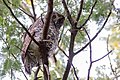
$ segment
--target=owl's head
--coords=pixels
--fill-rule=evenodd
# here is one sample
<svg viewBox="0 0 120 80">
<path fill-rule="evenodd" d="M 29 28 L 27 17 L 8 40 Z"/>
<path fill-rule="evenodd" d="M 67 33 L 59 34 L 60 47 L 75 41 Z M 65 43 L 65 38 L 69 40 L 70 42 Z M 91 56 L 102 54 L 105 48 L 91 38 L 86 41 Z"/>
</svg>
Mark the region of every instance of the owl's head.
<svg viewBox="0 0 120 80">
<path fill-rule="evenodd" d="M 51 20 L 54 25 L 57 29 L 61 29 L 59 28 L 63 25 L 65 18 L 63 15 L 56 12 L 53 12 L 51 18 Z"/>
</svg>

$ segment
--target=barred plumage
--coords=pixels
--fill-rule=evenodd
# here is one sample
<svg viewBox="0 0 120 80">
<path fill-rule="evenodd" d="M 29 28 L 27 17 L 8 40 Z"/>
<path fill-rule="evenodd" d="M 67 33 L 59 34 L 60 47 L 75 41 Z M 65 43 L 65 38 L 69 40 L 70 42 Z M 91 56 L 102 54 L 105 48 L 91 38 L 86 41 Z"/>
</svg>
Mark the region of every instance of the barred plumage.
<svg viewBox="0 0 120 80">
<path fill-rule="evenodd" d="M 39 50 L 40 49 L 37 44 L 33 41 L 32 40 L 27 33 L 24 37 L 22 51 L 22 60 L 24 64 L 25 70 L 28 74 L 31 74 L 31 69 L 36 66 L 38 66 L 38 62 L 40 64 L 42 64 L 42 58 L 41 54 Z M 64 17 L 64 16 L 56 12 L 53 12 L 51 17 L 50 24 L 47 37 L 47 40 L 49 40 L 46 45 L 47 45 L 48 53 L 49 56 L 53 56 L 55 50 L 58 44 L 58 40 L 59 32 L 60 27 L 62 26 L 65 18 Z M 42 40 L 43 30 L 44 18 L 43 20 L 40 18 L 39 17 L 36 21 L 28 30 L 30 33 L 34 38 L 37 42 L 38 42 Z"/>
</svg>

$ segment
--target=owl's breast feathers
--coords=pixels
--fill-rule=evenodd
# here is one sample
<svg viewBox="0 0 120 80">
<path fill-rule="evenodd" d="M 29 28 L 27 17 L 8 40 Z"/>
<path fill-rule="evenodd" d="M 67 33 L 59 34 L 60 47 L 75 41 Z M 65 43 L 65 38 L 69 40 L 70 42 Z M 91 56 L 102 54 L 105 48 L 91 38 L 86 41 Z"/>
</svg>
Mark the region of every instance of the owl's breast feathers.
<svg viewBox="0 0 120 80">
<path fill-rule="evenodd" d="M 29 36 L 26 32 L 26 35 L 24 37 L 22 51 L 22 60 L 24 64 L 25 70 L 28 74 L 31 74 L 31 70 L 33 66 L 34 67 L 38 65 L 38 64 L 42 64 L 42 57 L 40 51 L 40 47 L 33 41 L 32 40 L 30 36 L 29 38 Z M 56 25 L 59 25 L 58 24 L 58 22 L 61 24 L 59 26 L 58 27 L 63 26 L 62 25 L 64 20 L 65 19 L 63 19 L 62 23 L 60 23 L 61 21 L 61 20 L 59 21 L 60 20 L 57 21 L 56 20 L 57 24 L 54 24 L 56 23 L 51 21 L 53 20 L 51 20 L 47 36 L 46 46 L 48 51 L 48 55 L 51 56 L 53 56 L 54 53 L 52 52 L 54 52 L 56 48 L 58 43 L 59 29 L 59 28 L 58 29 Z M 40 19 L 42 18 L 38 18 L 34 24 L 28 29 L 29 32 L 34 38 L 37 42 L 44 41 L 43 39 L 42 41 L 43 31 L 43 20 Z M 54 18 L 57 18 L 57 16 L 55 15 L 56 17 Z M 64 16 L 62 15 L 61 15 L 62 17 Z M 43 52 L 42 54 L 44 54 Z"/>
<path fill-rule="evenodd" d="M 26 33 L 25 34 L 23 37 L 24 37 L 23 41 L 22 54 L 22 60 L 24 64 L 24 60 L 27 54 L 28 48 L 30 45 L 32 40 L 30 36 Z M 33 35 L 34 37 L 35 33 L 36 26 L 40 24 L 41 20 L 39 19 L 37 19 L 35 23 L 33 25 L 32 24 L 28 30 L 32 37 Z M 41 24 L 42 24 L 42 23 L 41 22 Z"/>
</svg>

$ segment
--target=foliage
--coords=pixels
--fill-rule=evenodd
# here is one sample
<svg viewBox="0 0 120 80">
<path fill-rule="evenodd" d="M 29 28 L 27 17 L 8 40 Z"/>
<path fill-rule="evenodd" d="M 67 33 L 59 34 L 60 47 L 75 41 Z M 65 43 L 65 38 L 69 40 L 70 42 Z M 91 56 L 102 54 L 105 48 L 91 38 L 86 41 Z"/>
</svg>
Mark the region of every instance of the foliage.
<svg viewBox="0 0 120 80">
<path fill-rule="evenodd" d="M 1 77 L 5 77 L 6 74 L 11 74 L 16 71 L 21 73 L 22 67 L 20 54 L 21 52 L 21 45 L 22 47 L 21 36 L 23 32 L 26 32 L 23 29 L 17 22 L 13 17 L 2 1 L 3 0 L 0 0 L 0 39 L 2 43 L 2 47 L 0 55 L 2 55 L 2 63 L 1 61 L 2 66 L 0 66 L 0 75 Z M 31 9 L 31 4 L 30 0 L 25 0 L 25 4 L 24 5 L 21 1 L 23 0 L 10 0 L 10 2 L 7 2 L 7 0 L 5 0 L 9 6 L 10 6 L 14 13 L 17 18 L 24 24 L 26 28 L 30 26 L 32 24 L 32 20 L 30 16 L 28 16 L 23 12 L 19 9 L 22 9 L 28 14 L 33 16 L 32 7 Z M 109 10 L 113 8 L 113 6 L 111 6 L 111 2 L 109 1 L 102 0 L 98 0 L 97 5 L 96 3 L 94 10 L 93 8 L 93 13 L 89 20 L 91 21 L 95 21 L 98 24 L 102 24 L 105 19 L 106 18 L 109 11 Z M 58 52 L 55 53 L 60 56 L 58 58 L 57 65 L 54 67 L 53 68 L 51 63 L 50 68 L 52 68 L 52 70 L 50 70 L 52 80 L 61 80 L 63 76 L 63 72 L 65 71 L 65 59 L 62 60 L 60 59 L 65 57 L 59 49 Z M 71 34 L 70 36 L 71 25 L 69 21 L 69 20 L 66 19 L 63 27 L 61 30 L 61 36 L 60 47 L 65 51 L 67 51 L 69 49 L 70 39 Z M 85 0 L 84 4 L 83 5 L 83 11 L 79 21 L 77 27 L 80 27 L 88 18 L 90 14 L 92 6 L 94 5 L 95 0 Z M 70 9 L 71 16 L 75 19 L 79 11 L 80 1 L 82 0 L 66 0 L 69 11 Z M 88 41 L 86 37 L 86 34 L 84 30 L 80 30 L 77 34 L 75 40 L 75 48 L 84 44 Z M 47 0 L 33 0 L 35 4 L 35 8 L 39 7 L 39 11 L 42 13 L 37 13 L 37 17 L 38 16 L 43 13 L 46 12 Z M 120 46 L 118 45 L 119 41 L 119 37 L 115 35 L 119 35 L 120 32 L 115 29 L 112 29 L 113 31 L 111 39 L 111 44 L 115 49 L 119 50 Z M 54 0 L 54 11 L 60 12 L 60 13 L 65 15 L 66 17 L 67 15 L 65 13 L 61 0 Z M 74 70 L 72 67 L 69 75 L 68 80 L 76 80 L 76 78 L 74 74 Z M 42 80 L 43 75 L 40 70 L 39 73 L 40 79 L 38 80 Z M 85 24 L 85 29 L 89 30 L 88 23 Z M 31 80 L 33 80 L 34 76 L 34 72 L 31 76 Z M 103 80 L 103 78 L 102 77 L 98 77 L 97 80 Z M 77 71 L 76 71 L 77 73 L 79 72 Z M 10 71 L 12 70 L 13 72 Z M 78 70 L 77 68 L 76 70 Z M 92 78 L 90 79 L 92 80 Z M 76 52 L 76 49 L 75 50 Z"/>
</svg>

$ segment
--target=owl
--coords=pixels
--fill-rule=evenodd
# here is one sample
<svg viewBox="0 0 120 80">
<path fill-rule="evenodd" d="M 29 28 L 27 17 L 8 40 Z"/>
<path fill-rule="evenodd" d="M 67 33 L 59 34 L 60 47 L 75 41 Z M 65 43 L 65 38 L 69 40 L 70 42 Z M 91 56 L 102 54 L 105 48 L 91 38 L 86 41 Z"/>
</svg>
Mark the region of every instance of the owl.
<svg viewBox="0 0 120 80">
<path fill-rule="evenodd" d="M 29 74 L 31 74 L 31 71 L 33 67 L 37 67 L 39 63 L 40 66 L 42 63 L 42 58 L 41 54 L 45 54 L 40 52 L 40 47 L 32 40 L 30 36 L 26 33 L 23 37 L 23 38 L 22 54 L 21 55 L 22 59 L 25 69 L 25 71 Z M 48 53 L 48 57 L 53 57 L 53 56 L 55 52 L 54 52 L 57 47 L 58 43 L 59 33 L 60 27 L 63 25 L 65 18 L 64 16 L 56 12 L 53 12 L 51 16 L 49 28 L 47 36 L 46 45 L 46 46 Z M 31 35 L 31 37 L 32 35 L 37 42 L 38 42 L 42 41 L 43 31 L 43 27 L 45 19 L 40 17 L 35 21 L 37 22 L 34 22 L 28 30 Z"/>
</svg>

